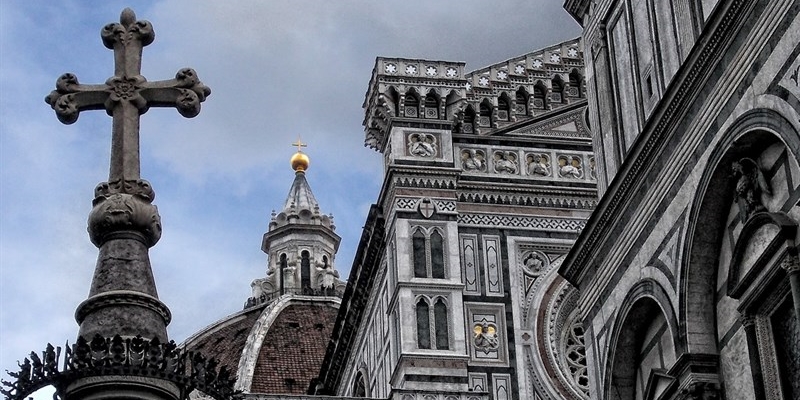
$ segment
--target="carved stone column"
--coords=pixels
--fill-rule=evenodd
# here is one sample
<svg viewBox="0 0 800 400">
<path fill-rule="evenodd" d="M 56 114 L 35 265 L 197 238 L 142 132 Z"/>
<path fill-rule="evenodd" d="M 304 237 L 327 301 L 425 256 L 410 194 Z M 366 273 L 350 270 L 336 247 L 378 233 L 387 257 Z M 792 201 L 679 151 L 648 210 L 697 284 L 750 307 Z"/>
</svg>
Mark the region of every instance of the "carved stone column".
<svg viewBox="0 0 800 400">
<path fill-rule="evenodd" d="M 111 337 L 117 334 L 124 337 L 140 336 L 147 338 L 157 338 L 163 342 L 168 342 L 166 328 L 172 318 L 169 309 L 159 300 L 149 258 L 149 248 L 155 245 L 161 235 L 160 217 L 156 207 L 151 204 L 155 194 L 147 181 L 139 179 L 134 181 L 102 183 L 96 187 L 92 210 L 89 216 L 88 229 L 91 241 L 99 248 L 99 254 L 88 298 L 76 310 L 76 320 L 80 324 L 79 337 L 92 338 L 96 335 Z"/>
</svg>

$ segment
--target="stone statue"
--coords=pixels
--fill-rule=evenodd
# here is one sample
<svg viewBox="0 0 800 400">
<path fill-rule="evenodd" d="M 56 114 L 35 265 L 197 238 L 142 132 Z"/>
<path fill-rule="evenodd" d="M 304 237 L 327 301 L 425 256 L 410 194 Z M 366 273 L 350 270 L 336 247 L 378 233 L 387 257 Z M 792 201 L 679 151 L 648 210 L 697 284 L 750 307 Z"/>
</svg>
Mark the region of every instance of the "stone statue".
<svg viewBox="0 0 800 400">
<path fill-rule="evenodd" d="M 475 326 L 474 331 L 475 335 L 473 339 L 473 342 L 476 348 L 486 353 L 499 347 L 499 341 L 497 335 L 497 330 L 495 326 L 484 321 L 482 324 Z"/>
<path fill-rule="evenodd" d="M 328 295 L 332 293 L 335 289 L 335 284 L 336 280 L 339 276 L 338 271 L 334 270 L 329 264 L 323 263 L 322 265 L 317 267 L 317 281 L 319 282 L 321 293 Z"/>
<path fill-rule="evenodd" d="M 412 155 L 422 157 L 432 157 L 436 155 L 436 150 L 434 144 L 434 140 L 431 135 L 417 134 L 412 134 L 409 138 L 409 145 L 408 143 L 409 153 Z"/>
<path fill-rule="evenodd" d="M 485 167 L 485 157 L 482 152 L 470 149 L 462 150 L 462 166 L 465 171 L 483 171 Z"/>
<path fill-rule="evenodd" d="M 560 176 L 570 178 L 581 178 L 583 174 L 580 158 L 574 156 L 570 159 L 565 156 L 559 157 L 559 172 Z"/>
<path fill-rule="evenodd" d="M 740 218 L 743 223 L 756 212 L 767 211 L 761 200 L 761 194 L 771 195 L 771 191 L 765 177 L 756 162 L 750 158 L 746 157 L 732 163 L 732 169 L 733 175 L 736 180 L 734 196 L 735 200 L 739 207 Z"/>
<path fill-rule="evenodd" d="M 527 158 L 528 164 L 527 169 L 528 175 L 537 176 L 550 176 L 550 169 L 549 160 L 547 156 L 543 154 L 530 154 Z"/>
<path fill-rule="evenodd" d="M 498 173 L 502 173 L 517 174 L 517 165 L 516 154 L 509 152 L 507 153 L 497 152 L 494 157 L 495 158 L 494 165 L 495 169 Z"/>
</svg>

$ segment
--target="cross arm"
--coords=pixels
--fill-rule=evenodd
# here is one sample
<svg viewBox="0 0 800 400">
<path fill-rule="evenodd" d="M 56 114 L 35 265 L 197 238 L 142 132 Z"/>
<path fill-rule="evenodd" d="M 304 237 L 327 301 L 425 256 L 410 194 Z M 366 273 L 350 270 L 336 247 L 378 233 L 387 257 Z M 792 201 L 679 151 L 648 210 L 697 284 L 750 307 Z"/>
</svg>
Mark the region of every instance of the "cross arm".
<svg viewBox="0 0 800 400">
<path fill-rule="evenodd" d="M 107 90 L 107 85 L 84 85 L 79 83 L 77 77 L 71 73 L 65 73 L 59 77 L 56 83 L 56 89 L 46 96 L 45 101 L 52 107 L 60 121 L 65 124 L 73 124 L 78 118 L 80 111 L 106 109 L 105 105 L 109 98 L 110 94 Z"/>
<path fill-rule="evenodd" d="M 145 99 L 147 107 L 175 107 L 182 116 L 189 118 L 197 116 L 200 111 L 200 103 L 205 101 L 206 97 L 210 95 L 211 89 L 203 84 L 198 78 L 196 72 L 190 68 L 183 68 L 177 72 L 175 79 L 145 83 L 142 90 L 140 91 L 141 97 Z"/>
</svg>

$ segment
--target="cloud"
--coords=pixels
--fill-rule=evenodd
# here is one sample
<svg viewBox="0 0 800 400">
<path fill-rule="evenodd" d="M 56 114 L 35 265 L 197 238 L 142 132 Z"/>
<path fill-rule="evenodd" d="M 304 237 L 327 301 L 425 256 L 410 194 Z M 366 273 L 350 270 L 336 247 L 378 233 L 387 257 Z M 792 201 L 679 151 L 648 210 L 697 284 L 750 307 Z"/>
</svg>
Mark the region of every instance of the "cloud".
<svg viewBox="0 0 800 400">
<path fill-rule="evenodd" d="M 470 71 L 580 35 L 579 29 L 553 0 L 488 2 L 482 1 L 385 1 L 199 2 L 179 0 L 136 3 L 137 17 L 153 22 L 157 40 L 144 49 L 142 72 L 150 80 L 171 79 L 178 69 L 190 65 L 213 91 L 198 117 L 187 120 L 172 109 L 152 109 L 141 118 L 142 176 L 152 182 L 165 230 L 161 241 L 150 253 L 160 296 L 175 314 L 169 335 L 179 341 L 215 320 L 240 309 L 249 294 L 250 281 L 266 273 L 266 256 L 260 250 L 261 235 L 266 231 L 271 209 L 281 208 L 294 175 L 287 163 L 294 150 L 290 145 L 301 135 L 312 161 L 307 177 L 324 212 L 333 213 L 342 242 L 335 266 L 347 277 L 370 203 L 377 200 L 382 178 L 382 155 L 363 147 L 363 99 L 376 56 L 465 61 Z M 62 72 L 75 72 L 82 83 L 103 83 L 113 72 L 113 53 L 102 45 L 98 32 L 104 24 L 117 20 L 125 2 L 66 2 L 0 2 L 0 330 L 0 370 L 16 368 L 15 361 L 51 342 L 56 345 L 74 339 L 78 328 L 72 317 L 76 306 L 86 298 L 97 254 L 85 231 L 94 185 L 107 177 L 110 143 L 110 119 L 101 111 L 84 112 L 73 126 L 61 125 L 43 99 Z"/>
</svg>

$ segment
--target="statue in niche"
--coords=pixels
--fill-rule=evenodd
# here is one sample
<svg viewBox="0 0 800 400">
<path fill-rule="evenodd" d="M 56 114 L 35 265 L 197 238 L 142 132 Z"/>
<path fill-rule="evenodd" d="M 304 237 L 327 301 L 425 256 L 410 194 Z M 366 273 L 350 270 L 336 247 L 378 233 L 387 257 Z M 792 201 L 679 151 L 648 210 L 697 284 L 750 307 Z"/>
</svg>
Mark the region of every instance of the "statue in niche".
<svg viewBox="0 0 800 400">
<path fill-rule="evenodd" d="M 413 134 L 409 136 L 409 142 L 408 146 L 409 152 L 412 155 L 420 157 L 432 157 L 436 155 L 436 149 L 434 143 L 434 139 L 432 135 L 420 134 Z"/>
<path fill-rule="evenodd" d="M 327 295 L 332 295 L 335 288 L 335 282 L 339 275 L 338 271 L 334 270 L 324 257 L 323 262 L 319 263 L 316 269 L 321 292 Z"/>
<path fill-rule="evenodd" d="M 475 325 L 473 329 L 474 335 L 473 342 L 476 348 L 488 354 L 492 350 L 496 350 L 499 346 L 499 340 L 497 334 L 497 329 L 495 325 L 483 321 L 483 322 Z"/>
<path fill-rule="evenodd" d="M 494 165 L 495 169 L 498 173 L 502 173 L 517 174 L 517 157 L 514 153 L 508 152 L 505 153 L 501 152 L 496 152 L 494 156 Z"/>
<path fill-rule="evenodd" d="M 568 157 L 562 155 L 559 159 L 559 173 L 562 177 L 573 178 L 581 178 L 583 175 L 582 167 L 580 158 L 576 156 Z"/>
<path fill-rule="evenodd" d="M 755 213 L 765 211 L 766 209 L 761 200 L 761 194 L 771 195 L 771 191 L 765 178 L 757 163 L 752 159 L 746 157 L 732 163 L 732 169 L 733 175 L 736 180 L 734 196 L 739 208 L 740 219 L 743 223 Z"/>
<path fill-rule="evenodd" d="M 485 157 L 483 152 L 470 149 L 462 150 L 461 156 L 462 160 L 462 166 L 465 171 L 484 171 L 485 167 Z"/>
<path fill-rule="evenodd" d="M 548 156 L 544 154 L 529 154 L 526 158 L 528 164 L 527 169 L 528 175 L 537 176 L 550 176 L 550 165 Z"/>
</svg>

